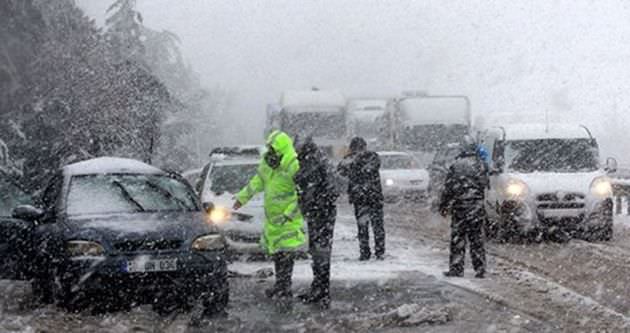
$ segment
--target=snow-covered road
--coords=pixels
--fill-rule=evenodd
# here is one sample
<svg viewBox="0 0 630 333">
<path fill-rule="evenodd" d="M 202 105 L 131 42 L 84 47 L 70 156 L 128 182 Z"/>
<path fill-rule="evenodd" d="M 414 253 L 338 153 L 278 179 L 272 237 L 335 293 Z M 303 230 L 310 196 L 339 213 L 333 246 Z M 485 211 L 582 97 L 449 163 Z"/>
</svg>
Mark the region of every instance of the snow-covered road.
<svg viewBox="0 0 630 333">
<path fill-rule="evenodd" d="M 515 245 L 489 244 L 489 276 L 483 280 L 474 279 L 470 270 L 464 278 L 445 279 L 440 273 L 447 268 L 448 252 L 447 246 L 448 226 L 446 221 L 431 214 L 426 210 L 407 206 L 388 207 L 386 215 L 387 256 L 385 261 L 359 262 L 355 223 L 349 207 L 341 207 L 335 231 L 332 270 L 332 289 L 333 301 L 331 309 L 323 312 L 311 307 L 295 303 L 289 315 L 263 296 L 263 290 L 273 284 L 273 277 L 260 277 L 255 273 L 272 267 L 270 262 L 239 262 L 231 264 L 231 270 L 237 273 L 231 280 L 231 300 L 227 318 L 215 318 L 204 330 L 188 327 L 188 313 L 178 313 L 162 318 L 146 306 L 135 307 L 131 312 L 118 312 L 95 316 L 87 314 L 68 314 L 52 306 L 41 307 L 30 302 L 30 289 L 26 283 L 0 281 L 0 332 L 34 332 L 47 331 L 86 332 L 193 332 L 197 331 L 256 332 L 296 331 L 305 332 L 363 331 L 367 330 L 401 332 L 494 332 L 589 331 L 593 330 L 622 331 L 629 329 L 627 292 L 630 264 L 624 264 L 624 258 L 630 258 L 630 249 L 621 245 L 630 243 L 630 220 L 621 218 L 616 221 L 617 235 L 614 242 L 599 244 L 586 243 Z M 295 293 L 306 291 L 311 279 L 310 261 L 302 260 L 297 263 L 294 276 Z M 417 320 L 410 323 L 399 316 L 409 310 Z"/>
</svg>

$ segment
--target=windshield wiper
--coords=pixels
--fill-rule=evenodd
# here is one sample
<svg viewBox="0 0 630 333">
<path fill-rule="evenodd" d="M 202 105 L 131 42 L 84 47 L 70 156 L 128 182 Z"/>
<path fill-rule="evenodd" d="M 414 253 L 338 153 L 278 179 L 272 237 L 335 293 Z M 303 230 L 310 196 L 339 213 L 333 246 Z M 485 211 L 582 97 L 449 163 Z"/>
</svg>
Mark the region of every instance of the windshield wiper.
<svg viewBox="0 0 630 333">
<path fill-rule="evenodd" d="M 125 199 L 130 202 L 137 207 L 138 211 L 142 212 L 146 211 L 143 206 L 139 204 L 119 181 L 115 180 L 111 182 L 118 187 L 121 191 Z"/>
<path fill-rule="evenodd" d="M 177 202 L 179 206 L 189 210 L 194 210 L 194 208 L 189 206 L 181 199 L 173 195 L 171 192 L 155 183 L 154 183 L 150 181 L 146 181 L 147 184 L 151 187 L 157 190 L 162 194 L 166 196 L 169 199 L 171 199 Z"/>
</svg>

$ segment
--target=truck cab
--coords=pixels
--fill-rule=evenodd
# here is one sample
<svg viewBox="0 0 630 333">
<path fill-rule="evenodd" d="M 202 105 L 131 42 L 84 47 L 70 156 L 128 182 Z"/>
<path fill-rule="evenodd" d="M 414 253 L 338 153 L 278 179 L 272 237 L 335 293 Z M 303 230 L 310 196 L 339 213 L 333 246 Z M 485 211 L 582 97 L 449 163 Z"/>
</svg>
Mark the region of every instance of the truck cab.
<svg viewBox="0 0 630 333">
<path fill-rule="evenodd" d="M 585 126 L 557 124 L 552 125 L 540 124 L 523 124 L 489 128 L 480 132 L 480 139 L 492 157 L 489 174 L 489 186 L 486 197 L 486 209 L 489 219 L 488 235 L 504 238 L 540 236 L 556 232 L 589 240 L 611 240 L 613 232 L 612 209 L 612 184 L 606 173 L 616 168 L 614 160 L 609 159 L 606 167 L 601 166 L 597 140 Z"/>
</svg>

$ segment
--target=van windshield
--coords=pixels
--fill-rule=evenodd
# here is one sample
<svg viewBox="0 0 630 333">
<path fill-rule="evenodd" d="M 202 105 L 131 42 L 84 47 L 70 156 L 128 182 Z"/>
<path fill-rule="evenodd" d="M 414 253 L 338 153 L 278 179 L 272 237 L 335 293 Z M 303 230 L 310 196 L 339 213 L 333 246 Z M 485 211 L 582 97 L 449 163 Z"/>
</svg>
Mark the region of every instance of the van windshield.
<svg viewBox="0 0 630 333">
<path fill-rule="evenodd" d="M 598 170 L 599 158 L 597 145 L 594 140 L 588 139 L 539 139 L 535 140 L 518 140 L 505 142 L 505 161 L 508 169 L 513 171 L 526 173 L 535 172 L 586 172 Z"/>
</svg>

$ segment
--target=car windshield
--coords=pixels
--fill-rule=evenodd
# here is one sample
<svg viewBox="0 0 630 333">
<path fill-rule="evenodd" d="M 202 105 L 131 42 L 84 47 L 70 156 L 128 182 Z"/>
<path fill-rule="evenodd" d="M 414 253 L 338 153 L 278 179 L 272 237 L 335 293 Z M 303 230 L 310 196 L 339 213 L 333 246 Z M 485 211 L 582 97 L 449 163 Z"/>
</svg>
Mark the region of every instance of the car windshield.
<svg viewBox="0 0 630 333">
<path fill-rule="evenodd" d="M 32 203 L 32 198 L 17 186 L 6 179 L 0 178 L 0 217 L 6 217 L 11 216 L 13 208 L 19 205 Z"/>
<path fill-rule="evenodd" d="M 418 168 L 416 161 L 412 158 L 408 156 L 402 155 L 380 155 L 381 163 L 381 169 L 391 170 L 392 169 L 413 169 Z"/>
<path fill-rule="evenodd" d="M 251 178 L 256 175 L 258 164 L 250 164 L 217 165 L 212 168 L 210 175 L 211 184 L 209 189 L 216 194 L 226 193 L 225 192 L 234 194 L 246 186 Z"/>
<path fill-rule="evenodd" d="M 67 202 L 67 214 L 72 215 L 80 215 L 141 212 L 179 211 L 197 211 L 198 207 L 194 195 L 188 186 L 180 181 L 163 175 L 156 175 L 126 174 L 124 175 L 97 175 L 75 176 L 71 179 Z"/>
<path fill-rule="evenodd" d="M 597 146 L 591 139 L 541 139 L 537 140 L 522 140 L 508 141 L 505 146 L 505 161 L 509 170 L 526 173 L 539 171 L 546 172 L 587 172 L 597 170 L 599 166 L 598 158 L 599 159 Z"/>
</svg>

